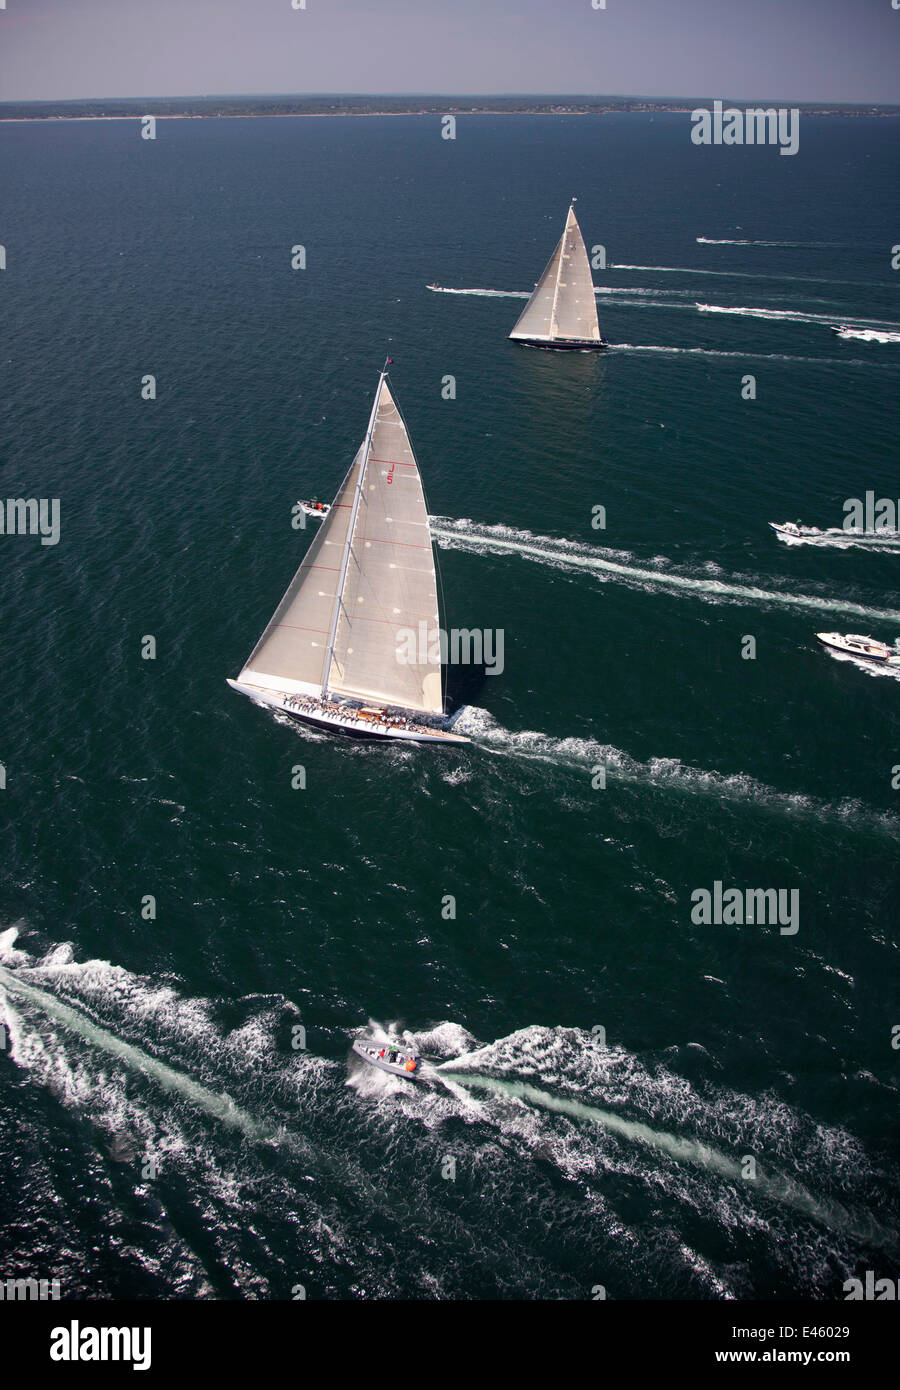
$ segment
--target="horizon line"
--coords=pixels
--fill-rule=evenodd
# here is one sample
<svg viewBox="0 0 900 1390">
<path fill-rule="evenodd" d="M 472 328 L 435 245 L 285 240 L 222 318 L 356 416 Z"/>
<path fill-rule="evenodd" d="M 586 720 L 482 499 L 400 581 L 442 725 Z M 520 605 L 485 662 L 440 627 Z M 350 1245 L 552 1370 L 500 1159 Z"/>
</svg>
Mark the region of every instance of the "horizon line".
<svg viewBox="0 0 900 1390">
<path fill-rule="evenodd" d="M 880 107 L 900 105 L 900 100 L 850 100 L 838 98 L 819 98 L 739 96 L 719 97 L 708 94 L 662 94 L 603 92 L 599 93 L 548 91 L 493 92 L 457 91 L 363 92 L 333 91 L 269 92 L 159 93 L 131 95 L 97 95 L 70 97 L 28 97 L 0 99 L 0 107 L 13 105 L 68 104 L 109 101 L 134 102 L 153 100 L 172 101 L 256 100 L 260 101 L 344 99 L 355 100 L 476 99 L 601 102 L 607 100 L 657 102 L 688 102 L 704 100 L 775 102 L 808 105 L 836 105 L 848 107 Z"/>
</svg>

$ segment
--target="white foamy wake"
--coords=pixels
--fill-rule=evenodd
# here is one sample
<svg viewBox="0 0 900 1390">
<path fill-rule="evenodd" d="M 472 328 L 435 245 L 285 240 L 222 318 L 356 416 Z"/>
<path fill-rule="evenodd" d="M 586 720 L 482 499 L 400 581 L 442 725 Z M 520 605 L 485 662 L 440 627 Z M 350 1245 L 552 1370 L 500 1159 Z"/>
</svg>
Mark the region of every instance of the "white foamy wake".
<svg viewBox="0 0 900 1390">
<path fill-rule="evenodd" d="M 867 675 L 876 678 L 885 678 L 900 681 L 900 666 L 878 663 L 854 657 L 850 653 L 840 652 L 832 648 L 825 648 L 826 654 L 836 660 L 852 664 Z"/>
<path fill-rule="evenodd" d="M 577 1124 L 595 1126 L 618 1139 L 650 1149 L 678 1163 L 690 1165 L 735 1187 L 742 1202 L 767 1201 L 786 1206 L 852 1239 L 875 1245 L 895 1245 L 898 1236 L 867 1211 L 849 1211 L 840 1200 L 809 1191 L 807 1173 L 852 1193 L 862 1177 L 872 1177 L 862 1146 L 849 1133 L 816 1124 L 769 1097 L 757 1099 L 713 1087 L 702 1093 L 660 1064 L 651 1069 L 622 1048 L 602 1045 L 595 1036 L 577 1028 L 550 1028 L 533 1026 L 442 1065 L 440 1071 L 461 1085 L 564 1116 Z M 746 1179 L 739 1159 L 748 1152 L 759 1155 L 755 1179 Z M 776 1171 L 772 1160 L 793 1172 Z"/>
<path fill-rule="evenodd" d="M 91 1105 L 99 1121 L 115 1129 L 115 1118 L 128 1108 L 135 1125 L 149 1134 L 156 1129 L 147 1111 L 126 1100 L 122 1086 L 94 1065 L 87 1065 L 77 1043 L 86 1044 L 90 1053 L 103 1053 L 119 1065 L 121 1075 L 141 1074 L 162 1092 L 186 1102 L 189 1112 L 200 1113 L 243 1133 L 249 1140 L 297 1148 L 296 1137 L 256 1116 L 220 1088 L 224 1071 L 237 1086 L 253 1090 L 253 1063 L 272 1060 L 273 1014 L 253 1017 L 233 1034 L 223 1035 L 210 1018 L 207 1001 L 181 998 L 171 986 L 157 984 L 103 960 L 75 961 L 70 944 L 57 945 L 38 962 L 15 946 L 18 927 L 0 933 L 0 1012 L 5 1012 L 14 1060 L 69 1101 Z M 160 1049 L 190 1056 L 191 1068 L 162 1061 L 154 1054 Z M 179 1132 L 179 1120 L 170 1113 L 166 1125 L 173 1134 Z M 126 1037 L 129 1033 L 141 1039 L 143 1047 Z M 77 1040 L 74 1053 L 65 1039 Z M 292 1057 L 290 1070 L 303 1064 Z M 206 1079 L 212 1058 L 216 1068 Z M 269 1077 L 270 1092 L 276 1079 Z"/>
<path fill-rule="evenodd" d="M 845 340 L 855 340 L 872 343 L 900 343 L 900 331 L 891 331 L 868 329 L 860 329 L 849 327 L 840 327 L 837 336 Z"/>
<path fill-rule="evenodd" d="M 585 570 L 605 579 L 614 580 L 640 588 L 671 589 L 710 602 L 732 602 L 748 605 L 782 605 L 819 613 L 831 612 L 895 623 L 900 622 L 900 612 L 842 600 L 764 589 L 754 585 L 722 581 L 716 578 L 691 576 L 625 563 L 633 558 L 628 552 L 619 552 L 533 533 L 527 530 L 438 516 L 432 519 L 432 534 L 443 549 L 461 548 L 481 553 L 509 553 L 553 567 Z"/>
<path fill-rule="evenodd" d="M 507 291 L 482 288 L 456 288 L 437 286 L 426 287 L 433 292 L 438 293 L 471 296 L 509 298 L 519 298 L 526 299 L 530 298 L 531 291 Z"/>
<path fill-rule="evenodd" d="M 769 321 L 835 325 L 835 317 L 842 323 L 846 323 L 848 328 L 863 330 L 873 329 L 895 333 L 900 340 L 900 324 L 887 321 L 867 319 L 855 319 L 845 320 L 839 315 L 826 315 L 795 310 L 781 310 L 743 306 L 723 306 L 697 302 L 696 307 L 699 312 L 752 317 Z"/>
<path fill-rule="evenodd" d="M 698 235 L 694 240 L 700 244 L 731 245 L 771 247 L 780 247 L 798 249 L 846 249 L 843 244 L 789 240 L 767 240 L 710 238 Z"/>
<path fill-rule="evenodd" d="M 64 1003 L 51 992 L 37 988 L 21 977 L 0 966 L 0 997 L 5 990 L 14 998 L 34 1006 L 50 1019 L 89 1044 L 93 1049 L 106 1053 L 132 1071 L 141 1073 L 167 1092 L 180 1096 L 192 1106 L 224 1124 L 240 1129 L 249 1139 L 282 1141 L 286 1136 L 263 1125 L 234 1103 L 230 1096 L 209 1090 L 184 1073 L 169 1066 L 96 1024 L 84 1014 Z M 35 1047 L 35 1039 L 27 1039 L 21 1028 L 14 1025 L 10 1029 L 13 1040 L 13 1055 L 18 1060 L 26 1060 L 33 1066 L 39 1059 L 46 1062 L 48 1080 L 59 1061 L 59 1055 L 50 1057 L 41 1041 Z"/>
<path fill-rule="evenodd" d="M 686 356 L 698 356 L 729 359 L 789 362 L 822 366 L 870 366 L 869 362 L 858 359 L 846 358 L 809 357 L 781 354 L 756 352 L 751 350 L 743 351 L 716 350 L 699 347 L 683 347 L 667 345 L 637 345 L 625 343 L 609 343 L 609 351 L 617 352 L 657 353 Z"/>
<path fill-rule="evenodd" d="M 878 812 L 851 798 L 832 803 L 805 794 L 780 792 L 745 773 L 727 774 L 686 765 L 676 758 L 654 757 L 642 762 L 620 748 L 589 737 L 560 737 L 533 730 L 511 731 L 500 724 L 486 709 L 466 704 L 454 720 L 454 730 L 465 734 L 477 745 L 494 754 L 584 771 L 585 777 L 602 767 L 608 782 L 644 787 L 656 787 L 678 794 L 713 797 L 722 801 L 749 804 L 785 815 L 810 818 L 820 823 L 874 831 L 900 841 L 900 819 L 888 812 Z"/>
<path fill-rule="evenodd" d="M 849 286 L 884 289 L 884 283 L 839 278 L 796 275 L 773 272 L 753 272 L 730 270 L 716 270 L 707 268 L 668 266 L 652 266 L 610 263 L 609 268 L 617 270 L 707 276 L 733 279 L 737 278 L 746 279 Z"/>
<path fill-rule="evenodd" d="M 842 528 L 827 528 L 823 530 L 815 527 L 800 526 L 797 534 L 775 533 L 779 540 L 790 546 L 799 546 L 808 545 L 823 548 L 847 549 L 852 548 L 891 550 L 900 549 L 900 531 L 889 529 L 867 532 L 848 531 Z"/>
</svg>

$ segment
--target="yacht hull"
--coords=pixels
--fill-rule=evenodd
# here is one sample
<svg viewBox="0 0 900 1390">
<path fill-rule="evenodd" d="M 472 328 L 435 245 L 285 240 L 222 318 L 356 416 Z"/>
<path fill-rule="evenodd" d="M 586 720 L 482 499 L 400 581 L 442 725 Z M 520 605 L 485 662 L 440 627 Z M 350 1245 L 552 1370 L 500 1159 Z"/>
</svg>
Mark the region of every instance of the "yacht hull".
<svg viewBox="0 0 900 1390">
<path fill-rule="evenodd" d="M 520 345 L 558 351 L 601 351 L 608 350 L 609 345 L 606 340 L 562 340 L 550 341 L 542 339 L 532 338 L 511 337 L 510 340 Z"/>
<path fill-rule="evenodd" d="M 466 744 L 471 741 L 466 737 L 441 728 L 415 725 L 408 727 L 391 723 L 389 716 L 382 720 L 345 713 L 299 709 L 284 695 L 229 679 L 227 684 L 260 704 L 276 709 L 297 721 L 330 733 L 348 736 L 367 741 L 402 741 L 419 743 Z"/>
<path fill-rule="evenodd" d="M 855 659 L 867 661 L 877 665 L 889 664 L 893 665 L 900 664 L 900 656 L 889 651 L 884 654 L 867 652 L 851 648 L 841 642 L 832 640 L 827 635 L 817 634 L 817 638 L 824 647 Z"/>
</svg>

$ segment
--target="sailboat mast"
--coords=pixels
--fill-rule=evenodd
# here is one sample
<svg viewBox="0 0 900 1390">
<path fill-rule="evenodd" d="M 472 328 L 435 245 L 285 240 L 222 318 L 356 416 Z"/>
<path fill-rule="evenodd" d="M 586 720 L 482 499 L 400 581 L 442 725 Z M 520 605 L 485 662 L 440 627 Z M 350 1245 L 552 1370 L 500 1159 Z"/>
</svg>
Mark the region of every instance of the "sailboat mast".
<svg viewBox="0 0 900 1390">
<path fill-rule="evenodd" d="M 550 338 L 556 336 L 556 314 L 562 268 L 565 251 L 565 240 L 568 229 L 568 213 L 564 230 L 561 249 L 557 267 L 556 280 L 550 318 Z M 573 212 L 575 198 L 573 197 L 570 206 L 569 213 Z"/>
<path fill-rule="evenodd" d="M 341 607 L 343 600 L 343 591 L 349 563 L 356 520 L 362 495 L 363 485 L 382 387 L 387 373 L 387 361 L 381 372 L 364 441 L 363 456 L 360 466 L 347 533 L 347 537 L 329 638 L 329 643 L 323 671 L 322 698 L 326 697 Z"/>
</svg>

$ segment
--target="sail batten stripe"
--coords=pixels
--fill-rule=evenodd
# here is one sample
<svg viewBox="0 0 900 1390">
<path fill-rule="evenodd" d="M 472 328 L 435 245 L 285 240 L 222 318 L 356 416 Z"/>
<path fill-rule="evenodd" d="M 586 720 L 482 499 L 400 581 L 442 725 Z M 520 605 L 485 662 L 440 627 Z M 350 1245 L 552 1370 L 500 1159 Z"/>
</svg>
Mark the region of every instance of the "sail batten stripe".
<svg viewBox="0 0 900 1390">
<path fill-rule="evenodd" d="M 431 549 L 431 546 L 420 545 L 413 543 L 406 543 L 395 540 L 392 538 L 382 538 L 361 536 L 356 539 L 367 541 L 370 544 L 377 544 L 397 546 L 401 546 L 405 548 Z"/>
</svg>

